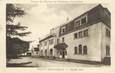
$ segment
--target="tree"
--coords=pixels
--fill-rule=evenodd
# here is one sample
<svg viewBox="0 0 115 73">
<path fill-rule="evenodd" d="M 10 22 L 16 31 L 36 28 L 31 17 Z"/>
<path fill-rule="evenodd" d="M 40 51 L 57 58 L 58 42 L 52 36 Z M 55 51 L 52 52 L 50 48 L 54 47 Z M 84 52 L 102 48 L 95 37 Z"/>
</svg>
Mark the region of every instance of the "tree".
<svg viewBox="0 0 115 73">
<path fill-rule="evenodd" d="M 20 26 L 20 23 L 16 24 L 13 24 L 14 18 L 16 17 L 20 17 L 25 15 L 25 14 L 24 10 L 20 9 L 22 8 L 16 7 L 16 5 L 11 4 L 7 4 L 6 7 L 6 24 L 7 22 L 6 26 L 6 30 L 7 34 L 5 34 L 9 37 L 16 35 L 21 36 L 25 36 L 31 32 L 28 32 L 20 33 L 15 30 L 24 30 L 28 27 L 24 26 Z"/>
<path fill-rule="evenodd" d="M 15 5 L 11 4 L 7 4 L 6 7 L 6 43 L 7 57 L 10 55 L 16 56 L 14 55 L 18 54 L 16 52 L 16 48 L 12 48 L 14 47 L 12 46 L 18 42 L 14 42 L 14 36 L 21 36 L 19 37 L 23 36 L 27 36 L 25 35 L 32 33 L 30 32 L 24 32 L 20 33 L 16 30 L 22 30 L 22 31 L 27 29 L 25 28 L 29 28 L 25 26 L 21 26 L 20 22 L 16 24 L 14 24 L 14 19 L 17 17 L 21 17 L 25 15 L 26 14 L 25 11 Z"/>
</svg>

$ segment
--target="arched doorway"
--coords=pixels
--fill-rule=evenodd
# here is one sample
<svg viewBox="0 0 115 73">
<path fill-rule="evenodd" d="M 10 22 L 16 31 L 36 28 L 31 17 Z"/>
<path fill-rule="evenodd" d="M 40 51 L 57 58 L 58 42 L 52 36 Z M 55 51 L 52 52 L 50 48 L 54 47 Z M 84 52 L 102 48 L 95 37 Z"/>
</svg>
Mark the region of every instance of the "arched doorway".
<svg viewBox="0 0 115 73">
<path fill-rule="evenodd" d="M 50 56 L 53 56 L 53 49 L 50 49 Z"/>
</svg>

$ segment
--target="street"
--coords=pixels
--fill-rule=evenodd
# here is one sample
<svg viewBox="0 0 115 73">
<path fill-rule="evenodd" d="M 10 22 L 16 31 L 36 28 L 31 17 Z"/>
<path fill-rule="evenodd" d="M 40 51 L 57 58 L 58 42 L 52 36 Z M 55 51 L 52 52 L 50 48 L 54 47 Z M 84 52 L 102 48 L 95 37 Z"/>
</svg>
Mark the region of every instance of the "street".
<svg viewBox="0 0 115 73">
<path fill-rule="evenodd" d="M 96 64 L 98 65 L 86 64 L 79 63 L 69 62 L 61 61 L 51 60 L 40 58 L 26 57 L 21 57 L 20 61 L 23 61 L 21 62 L 25 61 L 32 62 L 28 64 L 25 64 L 22 66 L 29 67 L 27 66 L 32 67 L 98 67 L 102 65 L 100 65 Z M 18 58 L 17 63 L 19 60 Z M 16 58 L 15 61 L 16 63 Z"/>
</svg>

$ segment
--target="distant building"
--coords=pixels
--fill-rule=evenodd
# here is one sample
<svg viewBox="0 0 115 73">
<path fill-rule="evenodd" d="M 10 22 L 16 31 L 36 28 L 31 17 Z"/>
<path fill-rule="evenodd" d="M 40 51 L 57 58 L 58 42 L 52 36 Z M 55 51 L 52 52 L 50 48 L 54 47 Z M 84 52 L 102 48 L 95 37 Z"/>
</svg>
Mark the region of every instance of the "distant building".
<svg viewBox="0 0 115 73">
<path fill-rule="evenodd" d="M 33 47 L 31 50 L 31 55 L 34 56 L 39 56 L 40 54 L 39 50 L 40 52 L 39 45 L 38 43 L 37 47 Z"/>
<path fill-rule="evenodd" d="M 39 42 L 40 44 L 39 48 L 40 46 L 40 56 L 48 56 L 53 57 L 54 55 L 54 49 L 55 51 L 54 46 L 54 36 L 52 35 L 48 35 L 47 37 L 39 41 L 41 42 Z"/>
<path fill-rule="evenodd" d="M 106 62 L 110 63 L 110 40 L 111 20 L 111 15 L 108 9 L 103 7 L 100 5 L 99 5 L 79 16 L 67 23 L 56 28 L 51 29 L 51 31 L 50 35 L 43 39 L 39 41 L 40 45 L 40 48 L 41 56 L 52 56 L 58 58 L 67 59 L 84 60 L 93 61 L 102 62 Z"/>
</svg>

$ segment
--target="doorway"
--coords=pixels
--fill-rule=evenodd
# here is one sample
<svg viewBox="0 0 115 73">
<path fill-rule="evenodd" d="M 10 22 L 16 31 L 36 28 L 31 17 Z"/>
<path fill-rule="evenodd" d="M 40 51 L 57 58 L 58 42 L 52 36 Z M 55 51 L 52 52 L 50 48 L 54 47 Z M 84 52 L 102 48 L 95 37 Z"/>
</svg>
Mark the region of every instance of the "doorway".
<svg viewBox="0 0 115 73">
<path fill-rule="evenodd" d="M 61 54 L 59 54 L 63 56 L 62 57 L 64 60 L 66 55 L 67 55 L 67 51 L 65 50 L 61 50 Z"/>
<path fill-rule="evenodd" d="M 50 49 L 50 56 L 53 56 L 53 49 Z"/>
</svg>

